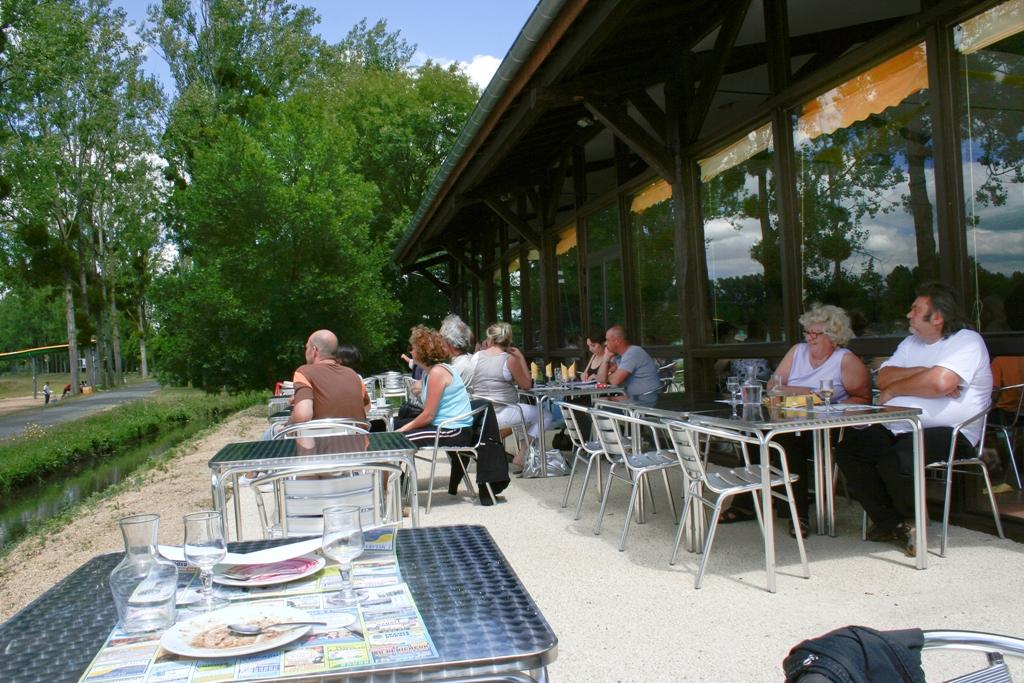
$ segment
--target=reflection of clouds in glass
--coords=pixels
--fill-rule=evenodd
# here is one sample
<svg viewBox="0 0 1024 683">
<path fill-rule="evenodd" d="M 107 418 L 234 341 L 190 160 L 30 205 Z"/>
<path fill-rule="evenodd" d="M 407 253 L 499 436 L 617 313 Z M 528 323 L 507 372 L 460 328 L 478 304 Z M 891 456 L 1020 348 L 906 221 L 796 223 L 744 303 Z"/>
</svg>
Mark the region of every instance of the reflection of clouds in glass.
<svg viewBox="0 0 1024 683">
<path fill-rule="evenodd" d="M 745 219 L 738 221 L 739 231 L 730 223 L 721 219 L 715 219 L 705 223 L 705 238 L 707 246 L 707 257 L 709 276 L 712 281 L 723 278 L 763 272 L 761 265 L 750 257 L 750 248 L 761 239 L 760 224 L 756 219 Z"/>
<path fill-rule="evenodd" d="M 967 243 L 968 253 L 975 257 L 983 268 L 1008 275 L 1021 271 L 1024 260 L 1024 193 L 1024 184 L 1011 182 L 1009 175 L 1002 177 L 1002 184 L 1007 194 L 1005 204 L 997 206 L 975 202 L 974 192 L 989 178 L 985 167 L 976 162 L 963 164 L 963 175 L 965 179 L 966 211 L 969 220 L 973 218 L 977 220 L 977 227 L 969 226 L 967 232 Z"/>
</svg>

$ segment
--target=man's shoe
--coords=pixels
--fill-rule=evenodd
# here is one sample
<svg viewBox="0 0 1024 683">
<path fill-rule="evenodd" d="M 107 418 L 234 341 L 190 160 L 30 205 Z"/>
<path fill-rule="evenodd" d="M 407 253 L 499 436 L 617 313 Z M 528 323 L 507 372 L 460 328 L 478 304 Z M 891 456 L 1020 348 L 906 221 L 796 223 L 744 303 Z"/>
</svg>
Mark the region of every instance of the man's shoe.
<svg viewBox="0 0 1024 683">
<path fill-rule="evenodd" d="M 916 557 L 916 529 L 913 524 L 906 522 L 901 522 L 893 532 L 894 541 L 897 547 L 903 551 L 906 556 L 911 557 Z"/>
<path fill-rule="evenodd" d="M 868 541 L 877 542 L 890 542 L 894 540 L 894 532 L 891 530 L 886 531 L 879 528 L 873 524 L 871 524 L 866 531 L 865 539 Z"/>
</svg>

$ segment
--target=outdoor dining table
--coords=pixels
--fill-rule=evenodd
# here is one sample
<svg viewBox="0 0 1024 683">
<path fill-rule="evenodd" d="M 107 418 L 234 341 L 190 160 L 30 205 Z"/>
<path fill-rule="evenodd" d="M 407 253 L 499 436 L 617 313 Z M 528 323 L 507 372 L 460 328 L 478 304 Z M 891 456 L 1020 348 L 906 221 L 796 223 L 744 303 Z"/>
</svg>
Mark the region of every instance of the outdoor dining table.
<svg viewBox="0 0 1024 683">
<path fill-rule="evenodd" d="M 373 403 L 367 412 L 366 417 L 367 421 L 381 420 L 385 422 L 389 431 L 393 429 L 394 408 L 389 403 L 385 402 L 383 404 Z M 284 408 L 276 410 L 268 415 L 268 423 L 273 424 L 287 422 L 291 415 L 292 407 L 289 405 Z"/>
<path fill-rule="evenodd" d="M 769 410 L 759 405 L 744 405 L 736 408 L 690 413 L 686 418 L 692 422 L 748 434 L 758 438 L 763 481 L 769 481 L 769 443 L 779 434 L 811 431 L 814 435 L 816 490 L 824 492 L 818 499 L 817 511 L 819 528 L 827 528 L 830 535 L 834 534 L 834 497 L 832 489 L 832 463 L 829 430 L 837 428 L 851 428 L 876 424 L 906 423 L 912 431 L 914 458 L 914 497 L 916 532 L 916 568 L 927 568 L 927 509 L 925 495 L 923 434 L 919 418 L 921 410 L 914 408 L 862 405 L 833 408 L 827 413 L 823 407 L 794 409 Z M 764 524 L 764 534 L 769 592 L 775 592 L 774 532 L 772 524 Z M 761 491 L 764 519 L 772 519 L 772 499 L 770 486 Z"/>
<path fill-rule="evenodd" d="M 478 676 L 488 681 L 546 680 L 546 666 L 557 657 L 557 637 L 485 527 L 461 525 L 397 530 L 396 551 L 402 580 L 407 584 L 438 655 L 426 660 L 371 665 L 326 675 L 325 680 L 389 681 L 468 680 Z M 79 680 L 117 622 L 117 614 L 107 582 L 111 571 L 124 556 L 119 552 L 94 557 L 0 625 L 0 679 L 6 683 L 74 683 Z M 250 552 L 289 541 L 273 540 L 229 544 L 231 552 Z"/>
<path fill-rule="evenodd" d="M 539 447 L 542 451 L 547 448 L 547 429 L 545 417 L 545 408 L 551 401 L 588 396 L 593 397 L 623 395 L 624 391 L 621 387 L 614 385 L 603 385 L 599 386 L 590 382 L 570 382 L 561 384 L 538 385 L 528 390 L 519 391 L 521 395 L 527 396 L 536 401 L 538 408 L 538 424 L 540 439 Z M 547 469 L 547 457 L 540 457 L 540 477 L 549 477 Z"/>
<path fill-rule="evenodd" d="M 212 474 L 211 483 L 214 507 L 225 514 L 227 507 L 227 485 L 230 481 L 238 491 L 238 476 L 246 472 L 257 471 L 268 473 L 284 470 L 295 471 L 322 469 L 326 465 L 352 466 L 382 464 L 405 465 L 410 476 L 406 478 L 410 488 L 412 526 L 418 526 L 418 495 L 415 458 L 416 446 L 403 434 L 396 432 L 380 432 L 364 435 L 339 435 L 231 443 L 220 449 L 208 463 Z M 235 538 L 241 540 L 242 530 L 240 499 L 237 494 L 233 496 L 235 520 Z"/>
</svg>

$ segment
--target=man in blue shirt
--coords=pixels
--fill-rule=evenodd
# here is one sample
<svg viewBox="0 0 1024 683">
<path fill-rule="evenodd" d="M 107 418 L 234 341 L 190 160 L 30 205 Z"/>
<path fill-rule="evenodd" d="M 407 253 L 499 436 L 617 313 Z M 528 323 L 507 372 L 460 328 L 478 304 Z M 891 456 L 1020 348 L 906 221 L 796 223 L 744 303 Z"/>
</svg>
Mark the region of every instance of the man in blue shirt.
<svg viewBox="0 0 1024 683">
<path fill-rule="evenodd" d="M 651 408 L 655 405 L 661 386 L 661 381 L 658 375 L 658 368 L 651 356 L 643 349 L 628 342 L 624 328 L 620 325 L 615 325 L 606 331 L 606 349 L 604 358 L 597 374 L 597 381 L 623 387 L 629 400 Z"/>
</svg>

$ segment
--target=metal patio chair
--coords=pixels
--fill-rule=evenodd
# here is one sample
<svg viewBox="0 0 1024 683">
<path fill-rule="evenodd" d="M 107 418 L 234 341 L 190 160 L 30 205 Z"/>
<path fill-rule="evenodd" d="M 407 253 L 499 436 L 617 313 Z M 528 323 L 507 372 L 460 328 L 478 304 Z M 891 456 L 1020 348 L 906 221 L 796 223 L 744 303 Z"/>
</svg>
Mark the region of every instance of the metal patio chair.
<svg viewBox="0 0 1024 683">
<path fill-rule="evenodd" d="M 512 407 L 518 415 L 518 422 L 506 426 L 512 430 L 512 435 L 520 451 L 526 456 L 526 449 L 529 444 L 529 436 L 524 414 L 522 408 L 519 403 L 513 403 L 471 394 L 471 401 L 487 401 L 492 405 L 491 409 L 496 411 L 497 406 L 506 407 Z"/>
<path fill-rule="evenodd" d="M 972 467 L 980 469 L 985 483 L 985 487 L 992 509 L 993 517 L 999 538 L 1005 538 L 987 466 L 981 456 L 983 447 L 985 428 L 989 408 L 987 405 L 984 410 L 954 426 L 947 458 L 943 461 L 926 464 L 925 469 L 944 473 L 946 483 L 941 535 L 940 556 L 944 557 L 946 553 L 951 500 L 952 476 L 954 472 L 969 473 L 965 468 Z M 980 421 L 981 425 L 980 436 L 977 444 L 971 450 L 971 455 L 958 457 L 956 448 L 957 436 L 964 428 Z"/>
<path fill-rule="evenodd" d="M 949 519 L 951 505 L 952 477 L 953 473 L 978 474 L 963 468 L 971 467 L 980 469 L 992 510 L 993 518 L 999 538 L 1005 539 L 997 504 L 987 466 L 982 457 L 985 427 L 989 409 L 988 405 L 984 410 L 953 426 L 948 453 L 945 459 L 925 465 L 925 470 L 939 473 L 945 480 L 944 502 L 939 555 L 944 558 L 947 550 Z M 977 444 L 970 448 L 970 455 L 957 455 L 957 437 L 966 427 L 980 421 L 981 423 L 981 436 Z M 862 514 L 862 539 L 866 538 L 868 523 L 867 512 Z M 927 550 L 918 548 L 918 553 Z"/>
<path fill-rule="evenodd" d="M 271 520 L 263 496 L 272 494 L 277 504 L 276 511 L 284 510 L 282 488 L 297 473 L 289 472 L 257 477 L 251 482 L 264 537 L 271 538 L 288 534 L 287 520 L 279 512 L 277 521 Z M 314 438 L 324 436 L 359 434 L 368 434 L 369 424 L 365 421 L 343 418 L 325 418 L 289 425 L 275 436 L 275 440 L 302 437 Z M 357 483 L 352 481 L 336 486 L 323 483 L 331 480 L 322 478 L 332 472 L 339 477 L 343 469 L 347 478 L 352 479 L 361 476 L 363 468 L 328 467 L 323 470 L 311 471 L 308 476 L 318 478 L 309 480 L 315 485 L 301 485 L 301 496 L 312 498 L 318 486 L 328 501 L 332 491 L 344 492 L 351 486 L 361 491 L 366 489 L 367 480 Z M 336 502 L 324 504 L 348 504 L 340 499 L 345 497 L 340 495 Z"/>
<path fill-rule="evenodd" d="M 758 521 L 763 537 L 765 524 L 774 522 L 763 517 L 759 499 L 763 486 L 762 465 L 750 465 L 746 457 L 746 446 L 760 447 L 758 439 L 736 432 L 683 421 L 666 421 L 666 425 L 678 460 L 686 478 L 685 500 L 670 562 L 674 566 L 692 505 L 695 501 L 713 510 L 707 529 L 700 562 L 695 581 L 695 590 L 701 586 L 721 513 L 726 503 L 736 495 L 749 494 L 753 496 Z M 731 468 L 703 463 L 700 437 L 713 438 L 738 443 L 743 449 L 746 466 Z M 769 485 L 772 489 L 772 496 L 788 502 L 793 528 L 799 528 L 797 512 L 793 499 L 791 484 L 797 477 L 789 473 L 784 452 L 777 444 L 770 444 L 780 456 L 781 469 L 770 467 Z M 795 534 L 805 578 L 809 578 L 809 569 L 802 535 Z M 778 488 L 784 489 L 784 494 L 776 492 Z"/>
<path fill-rule="evenodd" d="M 641 488 L 651 473 L 661 472 L 674 518 L 676 514 L 675 502 L 668 476 L 668 470 L 678 468 L 679 464 L 671 450 L 665 434 L 665 424 L 632 417 L 605 410 L 590 409 L 589 413 L 604 454 L 611 464 L 602 496 L 599 514 L 594 529 L 594 534 L 599 536 L 608 500 L 612 481 L 618 479 L 631 485 L 631 493 L 619 546 L 619 551 L 624 551 L 626 538 L 634 508 L 638 501 L 638 494 L 642 495 Z M 633 449 L 633 429 L 649 429 L 653 436 L 653 450 Z M 643 501 L 641 497 L 640 521 L 643 521 Z"/>
<path fill-rule="evenodd" d="M 443 421 L 437 425 L 434 443 L 431 452 L 431 456 L 427 458 L 417 455 L 417 459 L 431 461 L 431 466 L 427 494 L 427 502 L 426 513 L 430 512 L 432 505 L 432 495 L 438 454 L 442 452 L 460 455 L 470 455 L 474 460 L 477 456 L 477 450 L 482 444 L 484 437 L 484 427 L 488 411 L 491 409 L 488 401 L 476 399 L 471 402 L 472 410 L 468 412 Z M 467 416 L 472 417 L 472 439 L 470 445 L 462 446 L 445 446 L 440 444 L 440 431 L 462 421 Z M 470 493 L 475 497 L 477 493 L 468 472 L 463 466 L 461 457 L 455 457 L 453 467 L 458 466 L 461 470 L 461 479 L 465 480 Z M 497 501 L 489 483 L 484 483 L 493 504 Z"/>
<path fill-rule="evenodd" d="M 319 535 L 323 533 L 323 508 L 335 505 L 351 505 L 359 507 L 363 529 L 402 523 L 400 478 L 402 471 L 401 466 L 384 464 L 364 465 L 354 466 L 325 466 L 313 469 L 297 468 L 277 472 L 254 479 L 253 485 L 267 488 L 275 493 L 278 525 L 265 532 L 266 537 L 286 537 Z"/>
<path fill-rule="evenodd" d="M 602 488 L 602 477 L 601 460 L 604 452 L 600 442 L 595 439 L 588 439 L 584 433 L 579 417 L 589 414 L 589 409 L 583 406 L 563 401 L 555 401 L 561 410 L 565 423 L 566 432 L 573 445 L 573 460 L 561 507 L 566 508 L 577 466 L 583 463 L 587 464 L 574 515 L 574 521 L 579 519 L 583 502 L 592 471 L 596 467 L 598 479 L 598 492 L 599 498 Z"/>
<path fill-rule="evenodd" d="M 275 435 L 274 439 L 301 437 L 309 437 L 354 434 L 368 434 L 370 426 L 368 421 L 364 420 L 344 418 L 322 418 L 288 425 Z"/>
<path fill-rule="evenodd" d="M 951 679 L 945 683 L 1012 683 L 1010 672 L 1004 659 L 1004 655 L 1024 658 L 1024 640 L 1009 636 L 972 631 L 952 630 L 925 630 L 923 650 L 954 649 L 982 652 L 986 655 L 988 667 Z"/>
<path fill-rule="evenodd" d="M 1009 464 L 1016 482 L 1018 490 L 1024 490 L 1022 483 L 1021 474 L 1016 458 L 1016 447 L 1019 430 L 1023 427 L 1022 420 L 1022 408 L 1024 408 L 1024 383 L 994 388 L 994 394 L 1010 391 L 1019 391 L 1016 409 L 1009 424 L 1001 424 L 988 421 L 986 425 L 987 430 L 995 433 L 996 437 L 1001 435 L 1005 442 L 1009 459 Z M 993 401 L 993 409 L 995 406 L 995 401 Z"/>
</svg>

